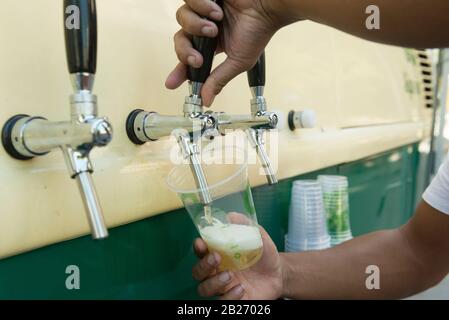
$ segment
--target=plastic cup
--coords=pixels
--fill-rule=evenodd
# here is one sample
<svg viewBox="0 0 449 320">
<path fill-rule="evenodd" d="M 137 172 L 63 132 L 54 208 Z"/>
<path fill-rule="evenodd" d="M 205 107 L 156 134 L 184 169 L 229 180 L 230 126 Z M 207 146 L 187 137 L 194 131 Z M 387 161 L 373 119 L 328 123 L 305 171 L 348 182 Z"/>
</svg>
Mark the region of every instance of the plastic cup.
<svg viewBox="0 0 449 320">
<path fill-rule="evenodd" d="M 337 245 L 345 241 L 352 239 L 352 234 L 350 224 L 349 197 L 348 188 L 349 185 L 347 177 L 341 176 L 334 176 L 325 175 L 317 177 L 323 189 L 323 199 L 328 221 L 329 234 L 331 235 L 332 241 L 332 245 Z"/>
<path fill-rule="evenodd" d="M 171 190 L 178 194 L 202 238 L 206 243 L 210 252 L 218 252 L 222 259 L 220 266 L 220 270 L 242 270 L 248 268 L 257 263 L 262 254 L 263 246 L 250 186 L 248 179 L 248 175 L 246 155 L 242 151 L 232 148 L 221 150 L 208 149 L 207 153 L 202 156 L 207 156 L 208 161 L 201 164 L 208 184 L 208 188 L 213 201 L 207 205 L 203 204 L 200 190 L 196 184 L 189 164 L 181 164 L 172 169 L 167 178 L 167 183 Z M 234 159 L 230 160 L 229 154 L 235 155 Z"/>
<path fill-rule="evenodd" d="M 327 224 L 321 188 L 320 184 L 314 180 L 298 180 L 293 183 L 292 194 L 290 206 L 288 235 L 285 239 L 285 248 L 287 252 L 293 252 L 309 250 L 317 250 L 330 247 L 330 237 L 327 230 Z"/>
</svg>

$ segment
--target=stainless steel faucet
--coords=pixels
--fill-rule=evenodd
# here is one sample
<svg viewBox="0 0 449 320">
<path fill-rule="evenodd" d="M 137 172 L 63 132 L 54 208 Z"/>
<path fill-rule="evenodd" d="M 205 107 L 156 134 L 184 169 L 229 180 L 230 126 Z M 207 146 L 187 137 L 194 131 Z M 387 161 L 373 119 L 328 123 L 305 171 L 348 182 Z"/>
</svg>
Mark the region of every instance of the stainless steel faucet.
<svg viewBox="0 0 449 320">
<path fill-rule="evenodd" d="M 112 140 L 112 127 L 106 118 L 98 117 L 97 112 L 97 98 L 92 92 L 96 68 L 97 38 L 97 21 L 95 0 L 64 0 L 64 14 L 65 37 L 68 65 L 74 91 L 70 98 L 70 120 L 58 122 L 49 121 L 43 117 L 23 115 L 17 115 L 9 119 L 3 127 L 2 136 L 2 141 L 6 151 L 14 158 L 20 160 L 29 160 L 35 157 L 44 155 L 58 148 L 62 150 L 70 177 L 76 180 L 84 203 L 93 239 L 100 239 L 105 238 L 109 235 L 104 220 L 102 210 L 91 175 L 93 170 L 89 155 L 92 148 L 105 146 Z M 80 13 L 80 28 L 72 27 L 66 24 L 67 15 L 72 13 L 69 8 L 76 5 Z"/>
<path fill-rule="evenodd" d="M 189 160 L 197 186 L 201 191 L 203 204 L 208 204 L 212 201 L 208 187 L 207 181 L 199 161 L 200 157 L 200 151 L 198 145 L 200 139 L 209 132 L 214 132 L 224 135 L 231 130 L 241 130 L 245 131 L 251 144 L 256 150 L 265 173 L 269 184 L 274 184 L 278 182 L 265 147 L 264 134 L 266 130 L 275 129 L 278 123 L 278 117 L 276 113 L 267 111 L 267 104 L 263 94 L 265 82 L 265 56 L 263 53 L 254 68 L 247 73 L 253 97 L 251 101 L 251 113 L 246 115 L 233 115 L 217 112 L 204 112 L 201 97 L 201 89 L 210 72 L 213 60 L 207 59 L 211 62 L 206 72 L 202 70 L 198 71 L 193 70 L 189 71 L 189 87 L 190 95 L 184 100 L 183 115 L 175 116 L 169 116 L 161 115 L 155 112 L 148 112 L 141 109 L 134 110 L 128 117 L 126 127 L 129 139 L 135 144 L 140 145 L 150 141 L 154 141 L 166 136 L 174 135 L 181 149 L 184 158 Z M 205 55 L 206 51 L 196 48 Z"/>
<path fill-rule="evenodd" d="M 276 128 L 278 121 L 277 114 L 266 111 L 266 102 L 263 96 L 263 86 L 265 82 L 265 63 L 263 54 L 254 69 L 247 74 L 252 78 L 263 79 L 263 83 L 253 90 L 255 95 L 252 101 L 252 113 L 247 115 L 231 115 L 209 111 L 204 113 L 201 95 L 201 90 L 210 74 L 214 57 L 218 42 L 218 38 L 192 37 L 193 47 L 203 55 L 203 65 L 199 68 L 188 67 L 187 76 L 189 83 L 189 96 L 186 97 L 183 108 L 183 115 L 175 116 L 169 116 L 161 115 L 155 112 L 149 112 L 139 109 L 132 111 L 128 117 L 126 124 L 126 128 L 129 139 L 137 146 L 173 134 L 178 142 L 184 158 L 189 160 L 190 166 L 197 186 L 200 191 L 203 204 L 210 204 L 212 200 L 206 177 L 200 162 L 199 140 L 210 133 L 226 134 L 227 131 L 240 129 L 248 132 L 251 142 L 261 157 L 261 161 L 270 183 L 276 183 L 277 180 L 273 172 L 271 164 L 264 147 L 263 134 L 264 130 Z M 211 0 L 222 6 L 223 0 Z M 250 81 L 250 85 L 254 82 Z"/>
<path fill-rule="evenodd" d="M 267 117 L 272 119 L 272 125 L 267 128 L 250 128 L 247 132 L 248 138 L 253 147 L 255 148 L 260 160 L 262 168 L 264 169 L 268 184 L 272 185 L 278 183 L 278 180 L 274 172 L 273 167 L 265 147 L 264 134 L 267 129 L 275 129 L 279 121 L 277 114 L 267 111 L 267 102 L 264 96 L 264 91 L 266 80 L 266 71 L 265 52 L 263 52 L 259 58 L 256 64 L 252 69 L 248 71 L 248 82 L 252 93 L 251 106 L 251 115 L 256 118 L 262 118 Z"/>
<path fill-rule="evenodd" d="M 173 116 L 161 115 L 155 112 L 149 112 L 139 109 L 132 111 L 127 119 L 126 128 L 129 139 L 136 145 L 141 145 L 149 141 L 155 141 L 163 137 L 174 135 L 180 148 L 184 159 L 188 160 L 197 186 L 200 191 L 201 198 L 201 202 L 206 205 L 212 203 L 212 197 L 209 191 L 207 180 L 200 162 L 200 150 L 199 146 L 200 140 L 204 134 L 216 128 L 216 118 L 211 114 L 203 112 L 202 100 L 200 94 L 201 86 L 197 83 L 189 82 L 190 95 L 186 97 L 183 110 L 183 115 Z"/>
</svg>

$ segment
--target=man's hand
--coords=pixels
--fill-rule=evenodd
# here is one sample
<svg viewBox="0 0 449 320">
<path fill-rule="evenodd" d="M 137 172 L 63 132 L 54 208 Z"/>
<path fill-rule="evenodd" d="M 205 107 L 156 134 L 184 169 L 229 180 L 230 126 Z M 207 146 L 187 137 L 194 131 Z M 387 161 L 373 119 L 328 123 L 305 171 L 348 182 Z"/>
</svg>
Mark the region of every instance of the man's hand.
<svg viewBox="0 0 449 320">
<path fill-rule="evenodd" d="M 251 69 L 273 35 L 283 24 L 276 14 L 271 1 L 265 0 L 225 0 L 223 9 L 210 0 L 185 0 L 186 4 L 177 11 L 177 19 L 182 28 L 174 37 L 175 49 L 180 63 L 168 77 L 165 86 L 170 89 L 177 89 L 186 79 L 187 65 L 197 68 L 203 64 L 203 58 L 200 53 L 193 49 L 191 41 L 191 36 L 216 37 L 219 32 L 216 22 L 222 21 L 222 26 L 220 34 L 219 50 L 225 52 L 227 56 L 226 60 L 213 71 L 203 87 L 202 92 L 203 103 L 207 106 L 211 105 L 215 97 L 229 81 L 241 73 Z M 207 17 L 209 20 L 201 18 Z"/>
<path fill-rule="evenodd" d="M 224 300 L 233 300 L 248 299 L 252 300 L 265 299 L 276 299 L 280 297 L 282 293 L 283 282 L 282 277 L 282 269 L 280 256 L 272 240 L 263 228 L 261 228 L 261 233 L 263 241 L 263 254 L 259 262 L 252 267 L 246 270 L 238 272 L 225 271 L 218 274 L 218 268 L 221 258 L 216 252 L 209 253 L 205 242 L 201 239 L 197 239 L 194 244 L 194 249 L 197 255 L 201 259 L 193 268 L 193 277 L 200 282 L 198 289 L 199 294 L 204 297 L 218 296 Z"/>
</svg>

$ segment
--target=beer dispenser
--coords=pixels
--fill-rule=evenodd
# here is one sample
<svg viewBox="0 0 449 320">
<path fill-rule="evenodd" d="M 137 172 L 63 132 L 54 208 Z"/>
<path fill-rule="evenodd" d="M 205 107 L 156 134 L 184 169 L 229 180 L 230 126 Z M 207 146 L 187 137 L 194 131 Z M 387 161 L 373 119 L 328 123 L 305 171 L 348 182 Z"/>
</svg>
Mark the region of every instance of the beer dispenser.
<svg viewBox="0 0 449 320">
<path fill-rule="evenodd" d="M 219 38 L 211 38 L 194 36 L 192 39 L 193 47 L 203 55 L 203 65 L 199 68 L 188 67 L 187 77 L 189 81 L 189 87 L 190 95 L 186 97 L 183 109 L 183 115 L 175 116 L 161 115 L 155 112 L 148 112 L 141 109 L 134 110 L 130 113 L 126 122 L 126 130 L 129 138 L 134 144 L 139 145 L 173 134 L 176 138 L 185 159 L 189 159 L 195 181 L 201 193 L 203 203 L 207 205 L 211 202 L 207 181 L 200 164 L 200 153 L 198 145 L 201 137 L 206 136 L 214 132 L 223 135 L 230 130 L 242 130 L 247 132 L 251 142 L 256 149 L 266 173 L 270 184 L 275 184 L 277 180 L 274 174 L 268 157 L 265 150 L 262 134 L 265 130 L 275 129 L 278 123 L 278 117 L 275 113 L 266 111 L 266 102 L 263 96 L 263 89 L 265 82 L 265 55 L 261 56 L 255 67 L 248 74 L 250 87 L 254 94 L 252 102 L 252 113 L 245 115 L 231 115 L 221 112 L 204 111 L 201 95 L 201 90 L 210 74 Z M 223 0 L 212 0 L 222 7 Z"/>
<path fill-rule="evenodd" d="M 68 67 L 73 86 L 74 92 L 70 97 L 70 120 L 57 122 L 50 121 L 41 116 L 15 115 L 6 122 L 2 131 L 2 143 L 7 153 L 12 157 L 18 160 L 27 161 L 35 157 L 43 156 L 55 149 L 61 149 L 71 178 L 76 180 L 84 204 L 93 238 L 98 239 L 107 238 L 108 232 L 103 217 L 102 209 L 91 176 L 93 169 L 89 155 L 92 148 L 105 146 L 112 140 L 112 127 L 106 118 L 97 117 L 97 98 L 92 92 L 96 70 L 97 48 L 97 23 L 96 4 L 95 0 L 64 0 L 64 15 L 65 41 Z M 72 24 L 65 21 L 72 15 L 74 20 Z"/>
</svg>

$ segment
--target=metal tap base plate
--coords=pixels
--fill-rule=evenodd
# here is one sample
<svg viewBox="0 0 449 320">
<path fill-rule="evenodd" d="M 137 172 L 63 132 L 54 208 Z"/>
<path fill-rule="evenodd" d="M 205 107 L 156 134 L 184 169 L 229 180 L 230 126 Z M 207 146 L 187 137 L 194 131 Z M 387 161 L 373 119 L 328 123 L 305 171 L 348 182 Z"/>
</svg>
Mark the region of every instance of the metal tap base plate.
<svg viewBox="0 0 449 320">
<path fill-rule="evenodd" d="M 131 142 L 137 145 L 142 145 L 146 143 L 142 141 L 137 137 L 137 136 L 135 132 L 134 122 L 139 113 L 144 112 L 144 110 L 140 109 L 136 109 L 129 114 L 126 121 L 126 131 L 127 135 Z"/>
<path fill-rule="evenodd" d="M 15 149 L 13 145 L 13 141 L 12 132 L 15 125 L 18 121 L 24 118 L 29 117 L 28 115 L 20 114 L 14 116 L 7 120 L 3 127 L 2 132 L 2 144 L 5 150 L 9 155 L 15 159 L 20 160 L 29 160 L 33 158 L 34 157 L 31 157 L 25 156 L 21 154 Z"/>
</svg>

